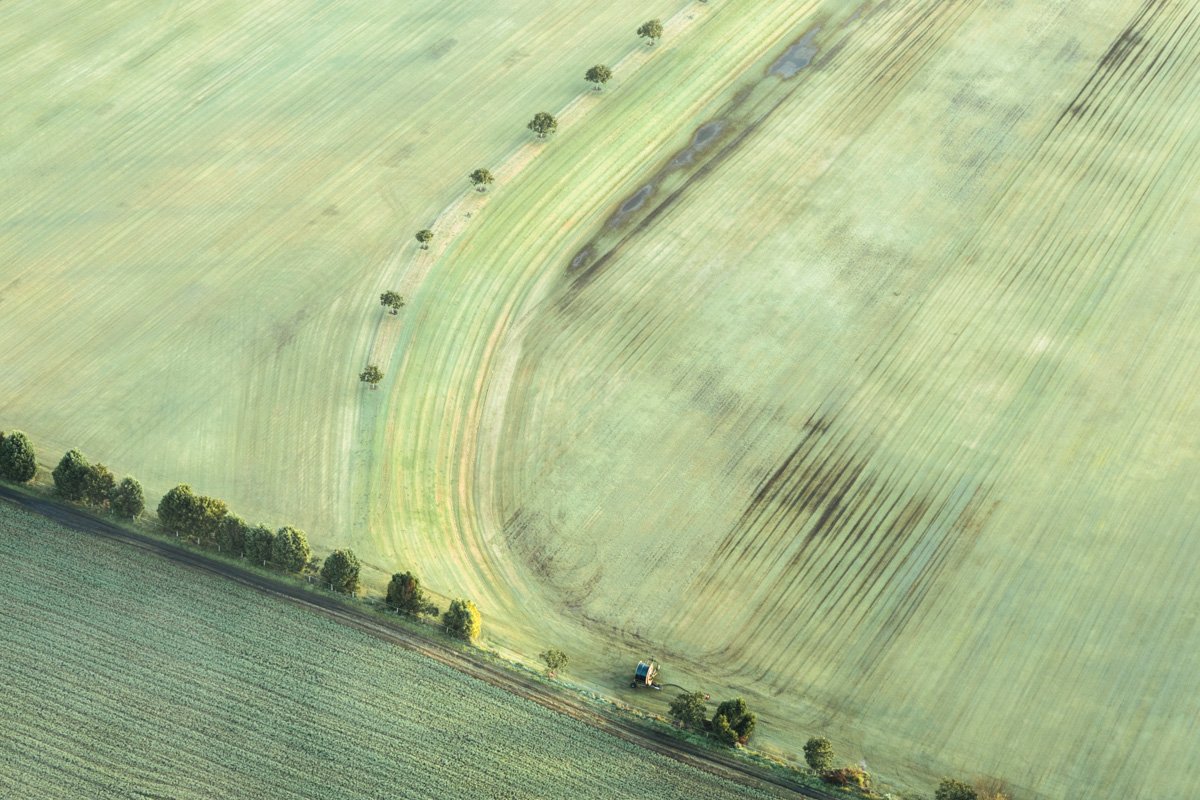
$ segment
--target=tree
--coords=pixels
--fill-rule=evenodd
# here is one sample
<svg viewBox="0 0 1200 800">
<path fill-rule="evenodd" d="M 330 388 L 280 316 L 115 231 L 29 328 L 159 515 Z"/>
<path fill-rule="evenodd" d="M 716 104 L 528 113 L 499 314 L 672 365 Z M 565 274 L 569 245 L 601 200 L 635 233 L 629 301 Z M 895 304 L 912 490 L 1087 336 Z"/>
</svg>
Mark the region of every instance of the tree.
<svg viewBox="0 0 1200 800">
<path fill-rule="evenodd" d="M 305 533 L 290 526 L 283 526 L 276 532 L 271 549 L 271 560 L 279 568 L 288 572 L 301 572 L 309 560 L 311 553 Z"/>
<path fill-rule="evenodd" d="M 723 734 L 726 728 L 733 732 L 734 736 L 733 743 L 745 743 L 753 732 L 756 722 L 756 715 L 748 710 L 745 702 L 742 697 L 722 702 L 711 720 L 714 731 L 718 732 L 718 737 L 730 744 L 727 734 Z"/>
<path fill-rule="evenodd" d="M 323 582 L 330 585 L 332 590 L 346 594 L 353 595 L 358 591 L 359 582 L 360 562 L 352 551 L 348 549 L 338 549 L 325 558 L 320 573 Z"/>
<path fill-rule="evenodd" d="M 494 182 L 494 177 L 490 171 L 484 168 L 480 168 L 473 171 L 468 178 L 475 187 L 477 191 L 482 192 L 486 191 L 487 186 Z"/>
<path fill-rule="evenodd" d="M 247 559 L 265 566 L 272 557 L 273 546 L 276 534 L 263 524 L 244 530 L 244 542 L 243 553 Z"/>
<path fill-rule="evenodd" d="M 215 540 L 219 551 L 241 558 L 245 552 L 247 535 L 250 528 L 244 520 L 235 514 L 228 514 L 221 519 L 216 529 Z"/>
<path fill-rule="evenodd" d="M 385 602 L 387 606 L 394 609 L 398 612 L 416 616 L 424 614 L 433 616 L 438 614 L 438 608 L 429 601 L 417 578 L 409 572 L 393 574 L 387 588 Z"/>
<path fill-rule="evenodd" d="M 190 510 L 190 517 L 185 524 L 185 532 L 195 536 L 202 544 L 210 544 L 215 541 L 217 530 L 228 513 L 228 506 L 222 501 L 212 497 L 195 494 Z"/>
<path fill-rule="evenodd" d="M 143 513 L 145 507 L 145 503 L 143 490 L 139 482 L 131 476 L 127 476 L 115 487 L 110 496 L 110 507 L 116 515 L 129 519 L 135 519 Z"/>
<path fill-rule="evenodd" d="M 472 601 L 465 599 L 456 599 L 451 602 L 449 609 L 443 616 L 443 624 L 447 633 L 470 642 L 478 638 L 481 631 L 481 616 L 476 606 Z"/>
<path fill-rule="evenodd" d="M 96 464 L 89 467 L 86 478 L 84 492 L 84 498 L 90 505 L 102 506 L 107 503 L 116 485 L 115 477 L 104 464 Z"/>
<path fill-rule="evenodd" d="M 601 91 L 606 83 L 612 79 L 613 75 L 611 68 L 602 64 L 598 64 L 588 69 L 585 74 L 585 80 L 593 85 L 594 91 Z"/>
<path fill-rule="evenodd" d="M 663 26 L 661 20 L 657 19 L 653 19 L 641 25 L 637 30 L 637 35 L 646 39 L 648 45 L 652 46 L 663 36 Z"/>
<path fill-rule="evenodd" d="M 382 381 L 384 374 L 378 366 L 372 364 L 366 366 L 359 376 L 360 381 L 369 384 L 371 390 L 375 390 L 378 384 Z"/>
<path fill-rule="evenodd" d="M 381 305 L 390 310 L 390 314 L 394 315 L 398 314 L 399 309 L 403 307 L 406 302 L 404 297 L 395 291 L 387 290 L 380 295 L 380 299 Z"/>
<path fill-rule="evenodd" d="M 608 66 L 600 64 L 589 68 L 585 74 L 585 81 L 594 84 L 594 91 L 601 91 L 603 87 L 613 76 L 612 70 Z"/>
<path fill-rule="evenodd" d="M 686 727 L 698 729 L 703 729 L 706 718 L 706 699 L 703 692 L 681 692 L 670 702 L 669 711 L 671 717 Z"/>
<path fill-rule="evenodd" d="M 537 135 L 539 139 L 544 139 L 550 134 L 556 131 L 558 123 L 554 116 L 546 112 L 538 112 L 528 124 L 527 127 Z"/>
<path fill-rule="evenodd" d="M 720 742 L 734 748 L 738 743 L 738 734 L 732 729 L 726 717 L 714 717 L 711 726 L 711 730 L 715 738 Z"/>
<path fill-rule="evenodd" d="M 935 800 L 978 800 L 978 796 L 976 790 L 968 784 L 958 780 L 947 778 L 942 780 L 935 792 Z"/>
<path fill-rule="evenodd" d="M 0 431 L 0 478 L 14 482 L 23 483 L 30 481 L 36 474 L 37 469 L 35 452 L 26 434 L 19 431 L 14 431 L 6 435 Z"/>
<path fill-rule="evenodd" d="M 79 501 L 83 500 L 86 489 L 90 464 L 85 456 L 78 449 L 73 449 L 66 452 L 52 472 L 52 475 L 57 491 L 68 500 Z"/>
<path fill-rule="evenodd" d="M 551 648 L 539 654 L 539 658 L 546 664 L 548 674 L 553 677 L 556 672 L 566 667 L 569 662 L 569 656 L 563 651 L 559 649 Z"/>
<path fill-rule="evenodd" d="M 197 511 L 198 499 L 188 484 L 180 484 L 171 489 L 161 498 L 157 508 L 157 514 L 161 525 L 166 529 L 177 533 L 190 531 L 191 520 L 195 518 Z"/>
<path fill-rule="evenodd" d="M 210 542 L 215 536 L 219 525 L 228 512 L 227 505 L 219 499 L 195 494 L 187 484 L 180 484 L 169 491 L 160 501 L 157 511 L 160 522 L 167 530 L 195 536 L 202 542 Z"/>
<path fill-rule="evenodd" d="M 804 746 L 804 754 L 805 760 L 809 767 L 818 773 L 823 773 L 833 768 L 835 755 L 832 743 L 825 737 L 815 737 L 809 739 Z"/>
<path fill-rule="evenodd" d="M 432 240 L 434 235 L 431 229 L 422 229 L 417 232 L 415 236 L 416 240 L 420 243 L 421 249 L 426 250 L 428 249 L 428 243 Z"/>
</svg>

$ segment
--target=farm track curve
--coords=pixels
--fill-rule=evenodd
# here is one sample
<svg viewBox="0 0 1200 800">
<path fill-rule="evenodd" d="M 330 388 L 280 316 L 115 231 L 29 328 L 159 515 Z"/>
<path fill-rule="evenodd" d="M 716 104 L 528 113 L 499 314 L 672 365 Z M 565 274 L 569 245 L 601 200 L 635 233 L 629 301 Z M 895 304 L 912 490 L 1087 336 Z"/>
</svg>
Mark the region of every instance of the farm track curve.
<svg viewBox="0 0 1200 800">
<path fill-rule="evenodd" d="M 0 485 L 0 499 L 43 516 L 65 527 L 139 548 L 188 568 L 221 576 L 274 598 L 282 600 L 382 641 L 422 655 L 469 676 L 636 745 L 699 770 L 752 787 L 778 792 L 780 796 L 797 796 L 826 800 L 832 800 L 838 796 L 802 785 L 651 730 L 632 721 L 604 713 L 565 692 L 556 692 L 512 670 L 482 662 L 437 641 L 385 623 L 332 597 L 307 592 L 298 587 L 257 574 L 172 543 L 125 529 L 82 511 Z"/>
</svg>

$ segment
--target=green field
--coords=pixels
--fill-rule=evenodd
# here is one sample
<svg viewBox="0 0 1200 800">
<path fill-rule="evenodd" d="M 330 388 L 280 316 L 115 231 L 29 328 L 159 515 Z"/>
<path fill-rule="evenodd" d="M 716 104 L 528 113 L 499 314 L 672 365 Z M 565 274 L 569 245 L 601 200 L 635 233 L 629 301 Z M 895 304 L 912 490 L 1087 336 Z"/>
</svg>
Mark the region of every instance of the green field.
<svg viewBox="0 0 1200 800">
<path fill-rule="evenodd" d="M 0 628 L 0 796 L 27 798 L 411 798 L 764 798 L 768 797 L 658 756 L 419 656 L 217 578 L 194 572 L 120 544 L 102 541 L 4 504 L 0 506 L 0 604 L 6 620 Z"/>
<path fill-rule="evenodd" d="M 1198 591 L 1186 572 L 1197 561 L 1200 305 L 1200 7 L 1180 0 L 868 2 L 712 2 L 665 6 L 433 7 L 389 27 L 373 5 L 260 4 L 270 15 L 200 5 L 151 16 L 143 3 L 115 2 L 66 24 L 31 2 L 0 5 L 0 68 L 21 80 L 3 127 L 6 227 L 0 230 L 0 341 L 21 343 L 1 357 L 3 425 L 26 428 L 48 452 L 76 445 L 160 489 L 184 479 L 251 516 L 305 526 L 318 549 L 350 544 L 367 560 L 375 586 L 394 568 L 416 566 L 436 590 L 476 598 L 492 644 L 527 657 L 550 644 L 572 652 L 580 679 L 617 693 L 637 657 L 658 655 L 676 682 L 747 696 L 762 713 L 760 743 L 794 755 L 809 734 L 828 733 L 845 756 L 914 787 L 945 773 L 1001 776 L 1023 797 L 1185 797 L 1200 794 L 1200 768 L 1191 753 L 1200 707 Z M 545 146 L 528 143 L 522 122 L 541 109 L 564 111 L 561 132 Z M 620 61 L 615 85 L 591 98 L 575 74 L 597 60 Z M 482 164 L 500 165 L 497 189 L 471 197 L 461 175 Z M 631 42 L 631 27 L 651 13 L 668 21 L 658 48 Z M 370 357 L 389 375 L 377 393 L 354 386 L 353 373 Z M 371 305 L 387 285 L 412 296 L 399 319 Z M 144 59 L 100 69 L 124 37 L 145 47 Z M 413 250 L 411 231 L 429 223 L 445 233 L 427 255 Z M 446 36 L 460 41 L 432 65 L 426 59 Z M 535 54 L 503 67 L 516 47 Z"/>
</svg>

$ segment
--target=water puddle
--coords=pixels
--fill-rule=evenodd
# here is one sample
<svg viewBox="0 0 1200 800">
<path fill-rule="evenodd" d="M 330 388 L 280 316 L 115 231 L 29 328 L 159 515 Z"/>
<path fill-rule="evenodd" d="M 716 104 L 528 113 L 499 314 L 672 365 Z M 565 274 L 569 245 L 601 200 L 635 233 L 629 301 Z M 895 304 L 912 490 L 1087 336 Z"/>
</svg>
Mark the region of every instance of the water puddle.
<svg viewBox="0 0 1200 800">
<path fill-rule="evenodd" d="M 622 215 L 628 214 L 639 209 L 649 197 L 654 189 L 654 185 L 645 185 L 639 189 L 636 193 L 623 202 L 618 213 Z"/>
<path fill-rule="evenodd" d="M 587 265 L 593 257 L 593 248 L 589 245 L 584 248 L 574 256 L 570 264 L 570 270 L 577 270 Z"/>
<path fill-rule="evenodd" d="M 819 49 L 815 44 L 815 38 L 820 31 L 820 26 L 809 31 L 789 48 L 769 69 L 768 74 L 786 80 L 791 78 L 810 65 L 813 59 L 818 53 Z"/>
<path fill-rule="evenodd" d="M 689 146 L 670 161 L 670 168 L 678 168 L 692 164 L 696 156 L 706 148 L 727 126 L 724 120 L 713 120 L 702 125 L 696 130 Z"/>
</svg>

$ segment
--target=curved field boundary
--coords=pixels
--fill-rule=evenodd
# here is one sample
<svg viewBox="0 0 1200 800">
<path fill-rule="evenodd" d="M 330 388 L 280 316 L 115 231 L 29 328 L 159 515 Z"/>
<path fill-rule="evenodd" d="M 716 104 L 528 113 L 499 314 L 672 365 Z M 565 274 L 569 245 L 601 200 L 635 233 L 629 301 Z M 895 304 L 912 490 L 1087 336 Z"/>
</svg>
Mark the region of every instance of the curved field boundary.
<svg viewBox="0 0 1200 800">
<path fill-rule="evenodd" d="M 373 547 L 395 562 L 428 564 L 430 585 L 452 587 L 484 604 L 491 618 L 507 625 L 497 640 L 511 646 L 535 630 L 570 645 L 591 634 L 562 619 L 526 565 L 511 557 L 495 497 L 499 433 L 530 310 L 543 301 L 585 236 L 602 223 L 616 198 L 765 58 L 811 20 L 818 3 L 776 8 L 748 17 L 728 7 L 712 7 L 705 24 L 692 27 L 689 43 L 649 62 L 639 79 L 596 106 L 586 125 L 565 132 L 472 224 L 421 284 L 385 371 L 395 377 L 372 422 L 365 413 L 359 434 L 375 436 L 374 444 L 358 446 L 383 461 L 371 465 L 367 486 Z M 664 97 L 661 86 L 677 87 Z"/>
</svg>

